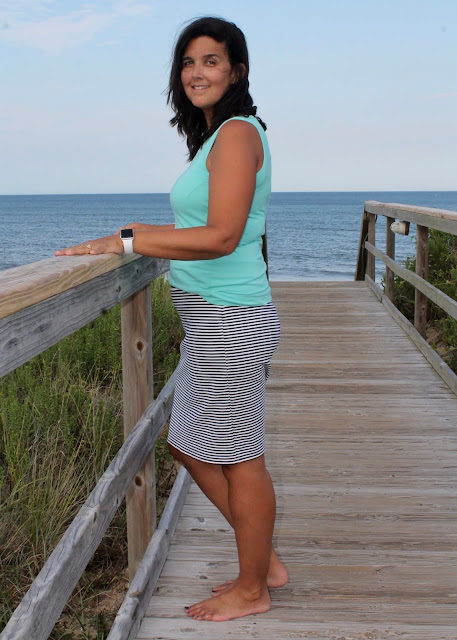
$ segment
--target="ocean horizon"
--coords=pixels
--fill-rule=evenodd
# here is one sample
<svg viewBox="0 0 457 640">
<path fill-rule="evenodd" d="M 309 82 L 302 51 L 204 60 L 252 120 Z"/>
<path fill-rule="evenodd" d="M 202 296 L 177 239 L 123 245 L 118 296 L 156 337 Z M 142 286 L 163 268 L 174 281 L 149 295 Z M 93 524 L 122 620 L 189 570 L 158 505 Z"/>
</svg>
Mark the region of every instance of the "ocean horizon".
<svg viewBox="0 0 457 640">
<path fill-rule="evenodd" d="M 457 211 L 457 191 L 352 191 L 288 192 L 276 191 L 271 194 L 267 216 L 269 271 L 272 280 L 350 280 L 354 277 L 364 200 L 374 200 Z M 54 250 L 112 233 L 121 226 L 135 221 L 164 224 L 174 221 L 167 192 L 157 193 L 0 195 L 0 218 L 9 231 L 0 241 L 0 271 L 52 257 Z M 414 235 L 404 237 L 396 235 L 396 254 L 399 261 L 415 253 Z M 377 247 L 384 248 L 385 232 L 385 221 L 380 217 L 377 226 Z M 380 267 L 377 272 L 378 279 L 383 271 Z"/>
</svg>

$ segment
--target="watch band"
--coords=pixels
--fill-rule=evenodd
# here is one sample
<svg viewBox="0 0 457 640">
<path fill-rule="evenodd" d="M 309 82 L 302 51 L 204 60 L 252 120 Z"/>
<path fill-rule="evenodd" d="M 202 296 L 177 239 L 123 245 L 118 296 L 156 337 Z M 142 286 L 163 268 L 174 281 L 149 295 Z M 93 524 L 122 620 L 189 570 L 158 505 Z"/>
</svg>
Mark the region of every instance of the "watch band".
<svg viewBox="0 0 457 640">
<path fill-rule="evenodd" d="M 124 253 L 127 254 L 131 254 L 134 252 L 133 249 L 133 238 L 122 238 L 122 241 L 124 245 Z"/>
<path fill-rule="evenodd" d="M 123 243 L 124 247 L 124 254 L 134 254 L 133 247 L 133 242 L 134 236 L 133 229 L 122 229 L 120 232 L 120 237 Z"/>
</svg>

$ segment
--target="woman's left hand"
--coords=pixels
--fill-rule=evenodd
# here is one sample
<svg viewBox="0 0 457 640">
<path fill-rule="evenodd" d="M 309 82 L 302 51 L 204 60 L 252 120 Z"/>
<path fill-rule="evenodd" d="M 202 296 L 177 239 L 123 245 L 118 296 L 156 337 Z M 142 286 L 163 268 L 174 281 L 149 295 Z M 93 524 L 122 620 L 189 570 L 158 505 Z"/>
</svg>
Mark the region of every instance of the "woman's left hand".
<svg viewBox="0 0 457 640">
<path fill-rule="evenodd" d="M 95 255 L 107 253 L 124 254 L 124 248 L 118 233 L 104 237 L 95 239 L 67 248 L 55 251 L 55 256 L 89 255 Z"/>
</svg>

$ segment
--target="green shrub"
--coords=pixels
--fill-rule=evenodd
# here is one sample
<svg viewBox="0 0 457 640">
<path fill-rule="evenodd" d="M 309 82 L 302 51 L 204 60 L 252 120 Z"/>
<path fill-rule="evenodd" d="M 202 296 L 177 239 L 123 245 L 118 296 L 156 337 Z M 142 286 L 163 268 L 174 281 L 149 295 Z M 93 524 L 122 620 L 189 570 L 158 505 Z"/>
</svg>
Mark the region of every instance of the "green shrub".
<svg viewBox="0 0 457 640">
<path fill-rule="evenodd" d="M 457 237 L 447 233 L 431 229 L 429 233 L 429 262 L 428 281 L 433 285 L 457 301 Z M 457 372 L 457 322 L 438 306 L 428 301 L 428 326 L 429 334 L 433 333 L 433 345 L 435 349 L 439 343 L 445 360 L 453 370 Z M 394 278 L 394 303 L 399 309 L 410 321 L 414 323 L 415 288 L 398 276 Z M 416 269 L 416 257 L 408 257 L 403 263 L 406 268 L 412 271 Z"/>
</svg>

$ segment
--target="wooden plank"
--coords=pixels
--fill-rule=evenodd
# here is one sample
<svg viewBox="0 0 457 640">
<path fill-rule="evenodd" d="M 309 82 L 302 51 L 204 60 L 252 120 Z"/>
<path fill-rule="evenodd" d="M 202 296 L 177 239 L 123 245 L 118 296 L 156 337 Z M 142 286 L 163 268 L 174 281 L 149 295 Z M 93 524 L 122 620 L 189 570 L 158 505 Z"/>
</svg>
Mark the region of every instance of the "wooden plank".
<svg viewBox="0 0 457 640">
<path fill-rule="evenodd" d="M 171 412 L 175 380 L 175 373 L 167 383 L 156 400 L 145 413 L 120 449 L 56 547 L 12 616 L 1 635 L 2 640 L 44 640 L 48 637 L 54 625 L 86 566 L 96 549 L 136 472 L 142 464 L 155 442 Z"/>
<path fill-rule="evenodd" d="M 123 409 L 124 437 L 126 439 L 144 412 L 153 400 L 153 370 L 151 288 L 149 284 L 121 303 L 122 343 Z M 142 559 L 156 526 L 156 511 L 155 452 L 154 447 L 138 470 L 126 495 L 128 555 L 129 576 L 131 581 Z"/>
<path fill-rule="evenodd" d="M 389 258 L 381 251 L 369 243 L 367 243 L 367 250 L 383 262 L 395 273 L 412 284 L 418 290 L 439 306 L 454 319 L 457 319 L 457 302 L 435 287 L 415 273 L 403 267 Z"/>
<path fill-rule="evenodd" d="M 268 613 L 268 623 L 259 636 L 259 618 L 255 616 L 216 624 L 196 622 L 191 619 L 184 621 L 179 613 L 170 618 L 146 619 L 138 636 L 138 640 L 220 640 L 248 640 L 255 638 L 262 640 L 304 639 L 309 640 L 455 640 L 455 630 L 447 625 L 443 625 L 438 622 L 425 626 L 412 623 L 403 624 L 363 622 L 357 623 L 350 621 L 322 621 L 335 606 L 335 602 L 328 602 L 326 611 L 321 608 L 317 616 L 313 612 L 312 619 L 301 610 L 301 619 L 288 621 L 286 626 L 283 620 L 273 617 L 273 613 Z M 357 614 L 356 604 L 350 598 L 339 602 L 340 606 Z M 375 610 L 378 604 L 376 600 L 367 600 L 366 607 Z M 310 608 L 319 605 L 316 598 L 311 601 L 307 599 Z M 160 625 L 160 635 L 157 635 L 157 629 Z"/>
<path fill-rule="evenodd" d="M 457 376 L 443 360 L 439 355 L 426 341 L 418 332 L 415 328 L 395 306 L 388 299 L 382 292 L 382 303 L 388 310 L 390 314 L 394 319 L 403 329 L 422 353 L 438 374 L 453 392 L 457 396 Z M 375 283 L 369 284 L 373 287 L 378 287 Z"/>
<path fill-rule="evenodd" d="M 365 276 L 366 268 L 367 255 L 364 244 L 368 237 L 368 213 L 364 210 L 362 216 L 361 223 L 361 227 L 359 240 L 357 261 L 356 265 L 355 280 L 358 281 L 363 281 Z"/>
<path fill-rule="evenodd" d="M 6 374 L 87 324 L 167 271 L 169 267 L 168 261 L 151 258 L 131 261 L 94 279 L 57 294 L 36 304 L 31 303 L 35 296 L 30 297 L 29 306 L 25 307 L 9 316 L 0 319 L 0 377 Z M 73 281 L 69 278 L 62 278 L 61 287 Z M 49 294 L 49 288 L 44 286 L 39 295 Z M 3 311 L 10 311 L 12 307 L 7 303 Z M 12 269 L 4 272 L 6 274 L 16 269 Z M 0 283 L 3 277 L 3 271 L 0 275 Z"/>
<path fill-rule="evenodd" d="M 427 281 L 428 275 L 428 228 L 417 224 L 416 249 L 416 273 L 423 281 Z M 420 291 L 416 287 L 415 294 L 414 326 L 421 336 L 425 338 L 427 323 L 427 297 Z"/>
<path fill-rule="evenodd" d="M 376 215 L 368 212 L 368 233 L 367 240 L 365 243 L 365 250 L 368 242 L 369 243 L 374 246 L 375 244 L 376 220 Z M 373 280 L 375 279 L 375 258 L 372 253 L 368 253 L 367 257 L 367 261 L 366 274 L 368 276 Z"/>
<path fill-rule="evenodd" d="M 191 482 L 190 474 L 182 467 L 175 481 L 159 525 L 151 539 L 113 624 L 109 634 L 107 640 L 131 640 L 135 638 L 166 558 L 174 531 Z"/>
<path fill-rule="evenodd" d="M 0 319 L 20 310 L 54 296 L 130 263 L 138 261 L 144 261 L 142 257 L 134 254 L 129 256 L 108 254 L 94 256 L 88 255 L 59 257 L 55 257 L 6 270 L 0 273 Z"/>
<path fill-rule="evenodd" d="M 395 221 L 395 219 L 391 217 L 386 217 L 386 255 L 393 260 L 395 260 L 395 233 L 391 230 L 391 226 Z M 385 284 L 385 289 L 387 297 L 392 301 L 394 293 L 394 274 L 390 268 L 386 265 Z"/>
<path fill-rule="evenodd" d="M 364 204 L 365 210 L 370 213 L 407 221 L 434 229 L 457 235 L 457 212 L 423 207 L 419 207 L 394 203 L 382 203 L 374 201 L 366 201 Z"/>
<path fill-rule="evenodd" d="M 349 290 L 345 300 L 338 282 L 324 287 L 293 284 L 290 298 L 281 282 L 278 301 L 274 282 L 273 293 L 282 321 L 282 337 L 267 388 L 267 463 L 276 488 L 278 514 L 273 541 L 290 571 L 290 584 L 271 592 L 273 608 L 266 614 L 215 624 L 197 623 L 184 615 L 183 606 L 207 597 L 213 585 L 237 575 L 236 545 L 231 528 L 195 485 L 189 490 L 165 566 L 137 636 L 140 640 L 192 638 L 274 639 L 279 638 L 362 638 L 380 640 L 395 638 L 455 640 L 457 621 L 457 572 L 456 551 L 457 529 L 457 462 L 457 402 L 453 393 L 439 378 L 403 330 L 396 324 L 365 283 Z M 351 322 L 339 324 L 352 308 Z"/>
</svg>

